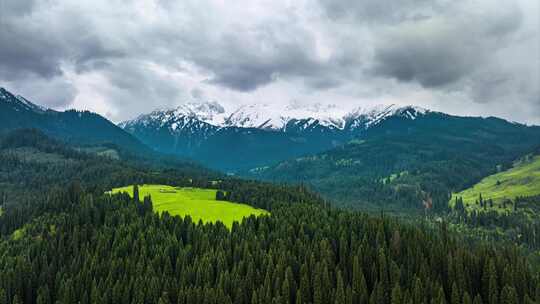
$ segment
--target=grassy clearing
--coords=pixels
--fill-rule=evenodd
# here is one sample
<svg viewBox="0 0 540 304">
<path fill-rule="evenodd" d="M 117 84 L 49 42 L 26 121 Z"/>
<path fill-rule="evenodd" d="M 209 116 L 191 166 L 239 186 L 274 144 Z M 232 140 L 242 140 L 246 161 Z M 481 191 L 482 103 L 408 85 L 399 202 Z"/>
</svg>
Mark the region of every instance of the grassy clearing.
<svg viewBox="0 0 540 304">
<path fill-rule="evenodd" d="M 266 210 L 258 209 L 252 207 L 248 205 L 235 203 L 226 201 L 215 201 L 216 190 L 212 189 L 188 188 L 180 188 L 164 185 L 143 185 L 139 187 L 139 194 L 141 199 L 145 196 L 150 195 L 152 199 L 154 210 L 160 213 L 166 211 L 170 214 L 184 216 L 189 215 L 196 222 L 200 221 L 213 223 L 220 221 L 230 229 L 235 221 L 240 222 L 244 217 L 264 215 L 270 214 Z M 133 185 L 120 188 L 112 189 L 112 193 L 125 192 L 132 196 L 133 194 Z"/>
<path fill-rule="evenodd" d="M 540 156 L 536 156 L 527 161 L 522 161 L 516 164 L 513 168 L 487 177 L 472 187 L 461 192 L 457 193 L 452 196 L 451 204 L 453 204 L 456 197 L 462 197 L 464 204 L 470 208 L 481 208 L 475 203 L 481 193 L 484 200 L 492 199 L 496 208 L 501 209 L 501 203 L 506 199 L 513 199 L 518 196 L 531 196 L 540 194 Z"/>
</svg>

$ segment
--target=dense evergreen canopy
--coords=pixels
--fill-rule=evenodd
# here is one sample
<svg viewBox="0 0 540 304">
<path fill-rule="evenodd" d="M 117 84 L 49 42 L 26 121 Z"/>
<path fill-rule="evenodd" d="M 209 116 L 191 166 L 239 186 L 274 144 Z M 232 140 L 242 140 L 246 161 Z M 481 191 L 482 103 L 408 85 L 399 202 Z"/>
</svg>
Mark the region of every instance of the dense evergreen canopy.
<svg viewBox="0 0 540 304">
<path fill-rule="evenodd" d="M 0 173 L 3 196 L 0 223 L 2 236 L 0 242 L 0 303 L 300 303 L 388 303 L 538 303 L 540 299 L 540 273 L 517 248 L 484 242 L 470 243 L 449 232 L 444 222 L 435 226 L 428 222 L 406 224 L 394 218 L 335 209 L 303 187 L 291 187 L 229 178 L 194 169 L 189 166 L 173 168 L 128 160 L 114 160 L 73 150 L 30 131 L 3 140 Z M 151 198 L 132 199 L 126 194 L 108 195 L 103 191 L 120 183 L 130 184 L 152 182 L 220 188 L 227 199 L 271 210 L 272 216 L 249 217 L 229 230 L 222 224 L 193 223 L 190 217 L 181 218 L 153 212 Z"/>
</svg>

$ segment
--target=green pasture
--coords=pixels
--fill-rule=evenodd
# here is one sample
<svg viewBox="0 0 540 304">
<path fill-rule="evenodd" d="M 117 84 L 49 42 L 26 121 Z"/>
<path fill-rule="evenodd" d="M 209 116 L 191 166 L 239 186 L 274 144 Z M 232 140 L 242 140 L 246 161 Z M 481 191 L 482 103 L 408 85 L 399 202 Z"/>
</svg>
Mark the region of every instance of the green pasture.
<svg viewBox="0 0 540 304">
<path fill-rule="evenodd" d="M 450 204 L 454 204 L 456 197 L 462 197 L 465 206 L 476 208 L 481 208 L 474 203 L 479 199 L 481 193 L 483 200 L 487 200 L 492 199 L 496 207 L 501 207 L 501 202 L 507 199 L 513 199 L 519 196 L 531 196 L 540 194 L 540 155 L 527 160 L 523 160 L 518 163 L 511 169 L 488 176 L 472 187 L 458 193 L 453 194 Z"/>
<path fill-rule="evenodd" d="M 230 229 L 235 221 L 240 223 L 244 217 L 264 215 L 270 214 L 266 210 L 258 209 L 252 207 L 248 205 L 224 201 L 216 201 L 216 189 L 206 189 L 186 187 L 182 188 L 165 185 L 141 185 L 139 188 L 139 195 L 141 199 L 145 196 L 150 195 L 153 203 L 154 211 L 161 213 L 165 211 L 172 215 L 178 215 L 183 217 L 188 215 L 196 222 L 200 221 L 213 223 L 220 221 Z M 133 194 L 133 186 L 128 186 L 124 187 L 112 189 L 112 193 L 127 192 L 131 197 Z"/>
</svg>

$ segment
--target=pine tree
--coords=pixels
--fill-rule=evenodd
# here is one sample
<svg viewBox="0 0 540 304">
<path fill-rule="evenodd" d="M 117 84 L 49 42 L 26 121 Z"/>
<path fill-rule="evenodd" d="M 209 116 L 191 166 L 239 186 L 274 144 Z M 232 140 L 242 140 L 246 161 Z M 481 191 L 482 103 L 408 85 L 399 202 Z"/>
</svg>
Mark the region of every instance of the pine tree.
<svg viewBox="0 0 540 304">
<path fill-rule="evenodd" d="M 485 262 L 482 278 L 482 284 L 483 298 L 490 304 L 496 304 L 498 301 L 498 290 L 497 277 L 497 273 L 493 259 L 490 259 Z"/>
<path fill-rule="evenodd" d="M 465 304 L 472 304 L 472 300 L 468 292 L 466 290 L 463 294 L 463 296 L 462 303 Z"/>
<path fill-rule="evenodd" d="M 478 294 L 477 294 L 474 299 L 473 304 L 483 304 L 483 302 L 481 296 Z"/>
<path fill-rule="evenodd" d="M 438 291 L 435 298 L 433 299 L 432 303 L 437 304 L 446 304 L 446 297 L 444 291 L 442 287 L 439 287 Z"/>
<path fill-rule="evenodd" d="M 387 264 L 386 253 L 385 255 L 384 249 L 380 248 L 378 257 L 379 273 L 379 281 L 383 296 L 383 302 L 386 303 L 388 302 L 388 293 L 390 286 L 389 272 Z"/>
<path fill-rule="evenodd" d="M 254 290 L 252 294 L 251 300 L 251 304 L 258 304 L 259 302 L 258 303 L 258 298 L 256 290 Z"/>
<path fill-rule="evenodd" d="M 391 304 L 401 304 L 402 302 L 402 292 L 400 287 L 399 284 L 396 284 L 392 290 L 391 297 Z"/>
<path fill-rule="evenodd" d="M 19 295 L 16 295 L 13 297 L 12 304 L 23 304 L 23 303 L 20 298 Z"/>
<path fill-rule="evenodd" d="M 353 261 L 352 286 L 353 298 L 353 302 L 361 304 L 367 303 L 368 299 L 369 299 L 369 295 L 366 282 L 365 277 L 360 264 L 358 256 L 354 256 Z"/>
<path fill-rule="evenodd" d="M 501 296 L 500 303 L 503 304 L 518 304 L 518 297 L 516 292 L 514 288 L 507 285 L 508 286 L 505 286 L 501 292 Z"/>
<path fill-rule="evenodd" d="M 135 202 L 139 202 L 140 201 L 139 192 L 139 188 L 137 184 L 134 184 L 133 187 L 133 198 Z"/>
<path fill-rule="evenodd" d="M 216 193 L 216 198 L 215 198 L 216 200 L 221 201 L 225 200 L 225 196 L 226 197 L 223 191 L 219 190 L 217 190 Z"/>
<path fill-rule="evenodd" d="M 38 291 L 36 303 L 39 304 L 49 304 L 50 302 L 50 293 L 48 288 L 47 285 L 46 285 L 39 288 Z"/>
<path fill-rule="evenodd" d="M 0 304 L 8 304 L 8 300 L 6 292 L 3 288 L 0 287 Z"/>
<path fill-rule="evenodd" d="M 287 304 L 291 304 L 291 290 L 289 278 L 288 275 L 287 277 L 286 275 L 281 288 L 281 294 L 283 299 L 283 303 Z"/>
<path fill-rule="evenodd" d="M 353 304 L 353 296 L 352 287 L 349 285 L 347 285 L 345 293 L 346 295 L 346 300 L 345 304 Z"/>
<path fill-rule="evenodd" d="M 302 290 L 303 289 L 299 288 L 296 293 L 296 297 L 295 304 L 302 304 L 306 302 L 303 299 L 303 295 Z"/>
<path fill-rule="evenodd" d="M 452 285 L 451 294 L 451 304 L 461 304 L 462 296 L 461 296 L 459 288 L 458 289 L 457 285 L 455 281 Z"/>
<path fill-rule="evenodd" d="M 539 303 L 533 300 L 527 295 L 526 295 L 524 299 L 524 302 L 522 303 L 527 304 L 536 304 Z"/>
<path fill-rule="evenodd" d="M 387 302 L 385 298 L 384 288 L 383 288 L 381 283 L 379 282 L 378 281 L 375 285 L 375 286 L 370 297 L 370 304 L 386 304 Z"/>
<path fill-rule="evenodd" d="M 316 304 L 323 304 L 324 302 L 323 292 L 324 292 L 322 285 L 322 281 L 320 271 L 320 267 L 316 267 L 314 275 L 313 286 L 313 303 Z"/>
<path fill-rule="evenodd" d="M 300 274 L 300 286 L 299 290 L 301 293 L 301 300 L 305 302 L 311 302 L 312 300 L 310 296 L 311 295 L 310 280 L 309 275 L 308 268 L 306 264 L 301 265 Z"/>
<path fill-rule="evenodd" d="M 425 296 L 421 280 L 417 277 L 415 277 L 414 282 L 412 294 L 412 297 L 413 303 L 423 303 L 424 301 Z"/>
<path fill-rule="evenodd" d="M 167 292 L 164 292 L 161 296 L 158 301 L 158 304 L 170 304 L 169 296 L 168 296 Z"/>
<path fill-rule="evenodd" d="M 340 270 L 338 270 L 336 275 L 337 279 L 336 292 L 334 299 L 334 303 L 337 304 L 341 304 L 346 303 L 345 296 L 345 292 L 343 280 L 342 275 Z"/>
</svg>

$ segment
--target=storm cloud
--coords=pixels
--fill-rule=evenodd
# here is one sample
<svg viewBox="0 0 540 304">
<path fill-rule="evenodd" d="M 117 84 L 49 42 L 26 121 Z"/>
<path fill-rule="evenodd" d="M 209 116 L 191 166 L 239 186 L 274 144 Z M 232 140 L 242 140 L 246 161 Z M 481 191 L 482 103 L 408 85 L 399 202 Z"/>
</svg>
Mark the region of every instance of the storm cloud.
<svg viewBox="0 0 540 304">
<path fill-rule="evenodd" d="M 454 83 L 469 74 L 477 68 L 482 66 L 501 49 L 507 47 L 512 34 L 521 27 L 522 15 L 517 5 L 506 5 L 503 10 L 499 7 L 494 11 L 471 12 L 465 8 L 457 13 L 455 9 L 449 9 L 447 15 L 427 16 L 419 20 L 401 22 L 398 26 L 382 31 L 381 38 L 376 42 L 374 62 L 376 66 L 375 72 L 385 76 L 394 77 L 401 81 L 416 81 L 426 87 L 439 87 Z"/>
<path fill-rule="evenodd" d="M 36 102 L 58 109 L 74 107 L 97 111 L 115 121 L 127 119 L 160 107 L 170 107 L 195 99 L 216 100 L 227 105 L 255 102 L 282 103 L 293 100 L 309 103 L 329 102 L 348 107 L 384 102 L 418 105 L 450 113 L 472 115 L 495 115 L 527 123 L 540 123 L 539 76 L 540 72 L 539 45 L 539 5 L 536 1 L 516 0 L 416 0 L 394 1 L 389 0 L 343 1 L 318 0 L 284 1 L 181 1 L 151 0 L 119 1 L 0 0 L 0 84 Z"/>
</svg>

